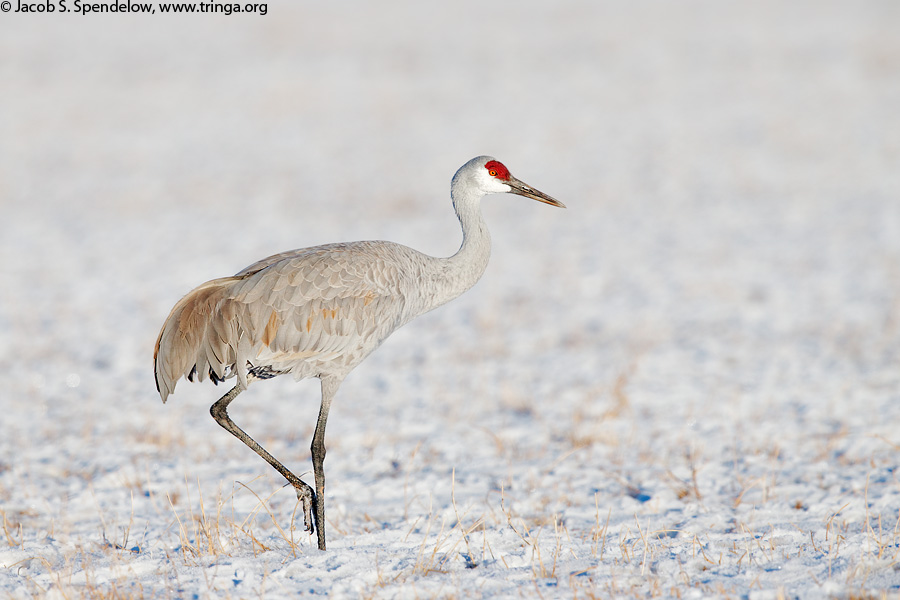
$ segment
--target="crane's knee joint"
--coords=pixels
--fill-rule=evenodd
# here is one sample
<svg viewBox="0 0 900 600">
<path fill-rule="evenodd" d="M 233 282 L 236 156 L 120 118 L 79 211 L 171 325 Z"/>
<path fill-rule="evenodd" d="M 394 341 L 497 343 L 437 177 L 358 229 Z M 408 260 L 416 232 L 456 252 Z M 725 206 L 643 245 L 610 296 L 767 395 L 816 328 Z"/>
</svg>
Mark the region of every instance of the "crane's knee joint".
<svg viewBox="0 0 900 600">
<path fill-rule="evenodd" d="M 227 407 L 222 405 L 218 401 L 210 407 L 210 413 L 213 418 L 217 421 L 221 422 L 223 419 L 227 419 Z"/>
</svg>

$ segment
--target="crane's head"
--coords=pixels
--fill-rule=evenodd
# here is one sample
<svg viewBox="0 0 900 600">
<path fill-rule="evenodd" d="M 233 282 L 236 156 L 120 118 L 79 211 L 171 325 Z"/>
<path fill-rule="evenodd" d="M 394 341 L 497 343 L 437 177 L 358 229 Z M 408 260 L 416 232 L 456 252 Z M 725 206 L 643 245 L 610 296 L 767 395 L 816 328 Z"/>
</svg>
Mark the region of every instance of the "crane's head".
<svg viewBox="0 0 900 600">
<path fill-rule="evenodd" d="M 479 192 L 483 195 L 491 193 L 510 193 L 533 199 L 554 206 L 565 208 L 563 203 L 522 182 L 512 175 L 504 164 L 489 156 L 480 156 L 471 160 L 458 170 L 453 179 L 453 188 L 462 187 Z"/>
</svg>

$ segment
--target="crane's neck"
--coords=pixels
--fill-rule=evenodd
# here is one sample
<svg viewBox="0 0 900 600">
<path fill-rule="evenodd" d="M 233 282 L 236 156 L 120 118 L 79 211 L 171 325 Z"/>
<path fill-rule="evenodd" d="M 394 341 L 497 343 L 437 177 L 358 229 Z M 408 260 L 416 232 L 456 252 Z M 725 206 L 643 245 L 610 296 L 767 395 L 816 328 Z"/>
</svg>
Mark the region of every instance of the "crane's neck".
<svg viewBox="0 0 900 600">
<path fill-rule="evenodd" d="M 451 190 L 453 205 L 461 225 L 463 236 L 462 246 L 452 257 L 435 259 L 431 293 L 427 301 L 427 310 L 437 307 L 457 297 L 472 287 L 482 276 L 489 261 L 491 246 L 490 236 L 481 211 L 480 203 L 484 194 L 478 190 L 454 180 Z"/>
<path fill-rule="evenodd" d="M 486 269 L 490 257 L 491 247 L 491 238 L 481 210 L 481 199 L 484 195 L 480 192 L 474 193 L 471 187 L 466 190 L 453 194 L 454 207 L 461 225 L 463 236 L 462 244 L 458 252 L 453 256 L 447 259 L 451 269 L 457 276 L 458 293 L 454 297 L 464 292 L 473 286 L 483 274 Z"/>
</svg>

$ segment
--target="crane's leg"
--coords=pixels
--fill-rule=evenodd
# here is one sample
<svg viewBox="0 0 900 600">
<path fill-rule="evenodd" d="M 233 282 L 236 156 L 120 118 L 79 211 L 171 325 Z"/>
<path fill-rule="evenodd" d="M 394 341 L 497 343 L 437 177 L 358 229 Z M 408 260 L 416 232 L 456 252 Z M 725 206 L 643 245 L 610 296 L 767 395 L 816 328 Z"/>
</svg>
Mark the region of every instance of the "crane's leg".
<svg viewBox="0 0 900 600">
<path fill-rule="evenodd" d="M 341 381 L 333 378 L 323 377 L 321 380 L 322 400 L 315 431 L 311 446 L 311 453 L 314 471 L 316 490 L 314 505 L 315 512 L 316 530 L 318 538 L 318 549 L 324 551 L 326 547 L 325 536 L 325 480 L 323 464 L 326 452 L 324 441 L 326 424 L 331 402 L 339 386 Z"/>
<path fill-rule="evenodd" d="M 211 406 L 210 413 L 221 426 L 231 433 L 273 466 L 295 488 L 298 498 L 302 504 L 306 530 L 311 533 L 313 529 L 313 507 L 315 503 L 315 495 L 311 487 L 296 476 L 233 422 L 227 413 L 227 407 L 242 390 L 237 385 Z M 323 534 L 319 532 L 319 547 L 323 548 Z M 318 529 L 318 521 L 316 521 L 316 529 Z"/>
</svg>

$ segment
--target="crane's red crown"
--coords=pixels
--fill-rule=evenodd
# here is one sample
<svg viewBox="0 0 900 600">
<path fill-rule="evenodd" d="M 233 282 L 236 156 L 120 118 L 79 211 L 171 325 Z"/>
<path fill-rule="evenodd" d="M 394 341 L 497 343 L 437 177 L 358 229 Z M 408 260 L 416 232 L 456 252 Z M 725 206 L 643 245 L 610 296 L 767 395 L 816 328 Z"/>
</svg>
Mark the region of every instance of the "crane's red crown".
<svg viewBox="0 0 900 600">
<path fill-rule="evenodd" d="M 484 165 L 491 176 L 503 180 L 508 180 L 510 176 L 510 173 L 506 166 L 500 162 L 495 160 L 491 160 Z"/>
</svg>

